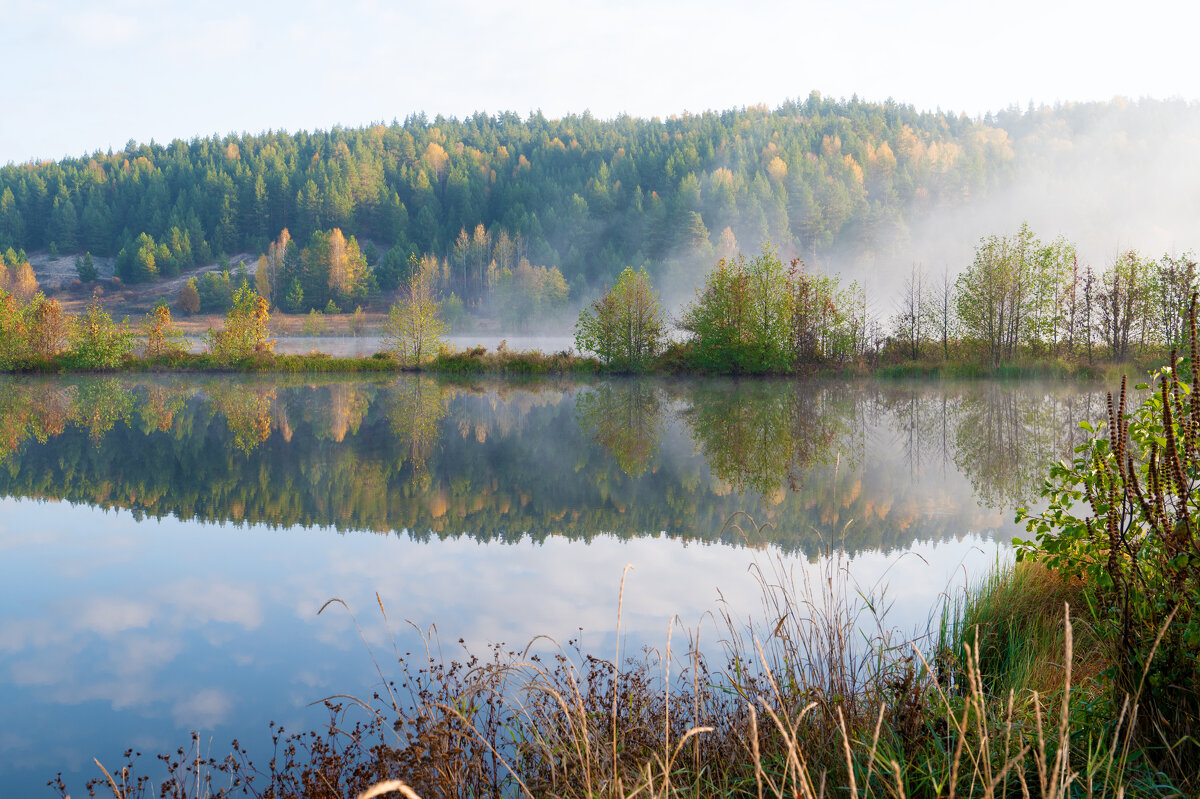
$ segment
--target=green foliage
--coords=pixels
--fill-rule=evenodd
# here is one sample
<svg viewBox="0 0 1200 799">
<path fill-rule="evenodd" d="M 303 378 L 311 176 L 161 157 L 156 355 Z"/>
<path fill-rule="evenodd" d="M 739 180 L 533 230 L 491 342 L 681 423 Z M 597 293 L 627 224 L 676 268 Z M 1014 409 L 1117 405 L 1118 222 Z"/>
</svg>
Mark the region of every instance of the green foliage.
<svg viewBox="0 0 1200 799">
<path fill-rule="evenodd" d="M 57 300 L 47 298 L 40 292 L 36 293 L 29 302 L 22 302 L 19 296 L 8 292 L 0 286 L 0 369 L 9 370 L 37 365 L 46 365 L 66 350 L 69 346 L 74 318 L 64 312 Z"/>
<path fill-rule="evenodd" d="M 496 280 L 493 298 L 497 314 L 506 326 L 513 329 L 527 329 L 540 323 L 555 321 L 557 314 L 565 308 L 569 290 L 561 271 L 557 268 L 532 265 L 527 259 L 521 259 L 515 269 L 501 271 Z"/>
<path fill-rule="evenodd" d="M 360 336 L 364 333 L 366 325 L 365 315 L 361 306 L 356 306 L 355 310 L 350 316 L 348 320 L 348 327 L 352 336 Z"/>
<path fill-rule="evenodd" d="M 419 261 L 413 255 L 411 269 L 411 276 L 400 297 L 390 309 L 384 327 L 384 338 L 385 346 L 402 366 L 418 367 L 434 357 L 441 345 L 441 338 L 445 333 L 445 324 L 438 318 L 439 304 L 433 294 L 436 261 L 427 258 Z"/>
<path fill-rule="evenodd" d="M 266 301 L 247 285 L 243 285 L 233 294 L 232 305 L 226 316 L 224 329 L 217 331 L 209 330 L 206 339 L 209 351 L 219 362 L 227 362 L 246 358 L 252 355 L 271 352 L 272 342 L 267 340 L 267 326 L 269 319 L 269 311 Z"/>
<path fill-rule="evenodd" d="M 73 319 L 69 314 L 65 313 L 57 300 L 47 298 L 39 292 L 32 299 L 22 310 L 25 320 L 23 327 L 27 334 L 26 349 L 28 357 L 44 361 L 56 357 L 68 348 L 71 334 Z"/>
<path fill-rule="evenodd" d="M 201 307 L 201 301 L 197 282 L 194 277 L 188 280 L 180 291 L 176 301 L 177 307 L 185 314 L 191 315 L 199 312 Z"/>
<path fill-rule="evenodd" d="M 94 263 L 93 257 L 89 251 L 82 256 L 75 257 L 75 266 L 78 277 L 83 283 L 89 283 L 98 279 L 98 271 Z"/>
<path fill-rule="evenodd" d="M 328 331 L 328 327 L 326 322 L 324 313 L 315 309 L 309 312 L 302 325 L 302 334 L 306 336 L 320 336 L 325 335 Z"/>
<path fill-rule="evenodd" d="M 440 318 L 445 322 L 447 331 L 455 330 L 466 316 L 466 311 L 461 299 L 452 292 L 450 295 L 441 301 L 439 312 Z"/>
<path fill-rule="evenodd" d="M 197 286 L 198 292 L 199 310 L 206 313 L 220 312 L 229 309 L 233 301 L 235 283 L 228 270 L 206 272 L 199 280 Z"/>
<path fill-rule="evenodd" d="M 572 374 L 595 374 L 598 370 L 599 362 L 592 358 L 583 357 L 564 351 L 546 354 L 537 350 L 525 351 L 513 351 L 502 347 L 491 353 L 481 346 L 459 352 L 443 346 L 428 366 L 428 370 L 443 374 L 476 374 L 487 373 L 508 375 L 533 376 Z"/>
<path fill-rule="evenodd" d="M 698 364 L 707 369 L 728 373 L 783 371 L 792 366 L 788 343 L 792 299 L 785 268 L 774 249 L 765 246 L 760 256 L 748 261 L 740 255 L 735 259 L 721 259 L 716 268 L 706 276 L 704 288 L 698 291 L 696 301 L 685 310 L 681 326 L 695 337 Z"/>
<path fill-rule="evenodd" d="M 135 335 L 126 320 L 118 323 L 94 300 L 88 306 L 84 313 L 74 320 L 67 356 L 76 368 L 91 369 L 112 369 L 120 366 L 133 351 Z"/>
<path fill-rule="evenodd" d="M 576 347 L 581 351 L 593 352 L 609 367 L 624 371 L 640 371 L 646 369 L 654 358 L 663 350 L 666 340 L 665 314 L 645 268 L 636 272 L 626 266 L 614 285 L 597 300 L 581 311 L 575 330 Z"/>
<path fill-rule="evenodd" d="M 389 249 L 374 271 L 378 286 L 381 290 L 388 291 L 394 290 L 407 283 L 410 277 L 409 260 L 414 253 L 408 246 L 396 245 Z"/>
<path fill-rule="evenodd" d="M 21 305 L 13 295 L 0 286 L 0 369 L 9 371 L 24 361 L 27 355 L 28 335 L 25 316 L 22 311 Z"/>
<path fill-rule="evenodd" d="M 299 278 L 293 278 L 290 282 L 287 295 L 285 299 L 285 305 L 289 311 L 294 313 L 299 312 L 304 308 L 304 291 Z"/>
<path fill-rule="evenodd" d="M 142 329 L 145 340 L 145 355 L 150 359 L 165 358 L 177 359 L 189 350 L 183 333 L 174 327 L 169 307 L 164 304 L 160 304 L 143 320 Z"/>
<path fill-rule="evenodd" d="M 153 237 L 143 232 L 135 240 L 125 247 L 117 254 L 116 273 L 125 283 L 136 283 L 158 279 L 159 273 L 156 257 L 158 249 Z"/>
<path fill-rule="evenodd" d="M 696 299 L 685 311 L 680 325 L 694 336 L 690 355 L 696 368 L 725 373 L 787 372 L 800 365 L 848 359 L 864 353 L 866 325 L 865 302 L 856 284 L 843 291 L 835 277 L 805 274 L 798 259 L 786 268 L 775 250 L 766 244 L 759 256 L 748 261 L 741 254 L 735 259 L 722 259 L 708 276 Z"/>
<path fill-rule="evenodd" d="M 1147 397 L 1129 412 L 1124 380 L 1118 400 L 1110 396 L 1106 435 L 1088 422 L 1081 423 L 1092 437 L 1076 449 L 1074 460 L 1053 465 L 1043 491 L 1048 507 L 1038 514 L 1022 508 L 1017 514 L 1036 538 L 1016 543 L 1019 558 L 1039 560 L 1065 574 L 1084 577 L 1094 593 L 1093 609 L 1099 623 L 1119 649 L 1114 679 L 1118 706 L 1124 696 L 1137 696 L 1162 742 L 1176 747 L 1175 762 L 1194 762 L 1200 754 L 1200 591 L 1200 453 L 1200 394 L 1193 393 L 1200 384 L 1193 301 L 1191 316 L 1191 362 L 1181 360 L 1155 374 Z M 1180 369 L 1190 370 L 1191 384 L 1180 379 Z M 1076 507 L 1085 501 L 1083 515 Z"/>
</svg>

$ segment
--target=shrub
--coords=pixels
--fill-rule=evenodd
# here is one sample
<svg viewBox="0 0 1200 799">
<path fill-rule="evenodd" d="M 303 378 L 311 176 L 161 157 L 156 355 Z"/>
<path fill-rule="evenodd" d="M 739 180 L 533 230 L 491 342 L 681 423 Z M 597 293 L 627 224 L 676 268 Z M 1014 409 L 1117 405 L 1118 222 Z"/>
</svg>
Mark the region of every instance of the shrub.
<svg viewBox="0 0 1200 799">
<path fill-rule="evenodd" d="M 312 309 L 302 323 L 302 334 L 306 336 L 319 336 L 324 335 L 327 331 L 327 326 L 324 315 L 320 310 Z"/>
<path fill-rule="evenodd" d="M 143 329 L 146 342 L 146 356 L 152 358 L 168 357 L 177 355 L 187 352 L 187 347 L 183 333 L 174 327 L 169 308 L 164 305 L 159 305 L 148 315 L 143 323 Z"/>
<path fill-rule="evenodd" d="M 1175 764 L 1200 760 L 1200 566 L 1200 393 L 1200 378 L 1195 327 L 1196 301 L 1193 297 L 1190 319 L 1191 349 L 1188 361 L 1175 359 L 1139 389 L 1155 389 L 1132 411 L 1127 410 L 1128 397 L 1124 378 L 1118 399 L 1110 394 L 1106 435 L 1084 421 L 1093 438 L 1078 448 L 1074 461 L 1053 466 L 1042 493 L 1048 500 L 1047 510 L 1035 514 L 1021 508 L 1017 515 L 1036 536 L 1034 541 L 1017 541 L 1018 558 L 1041 560 L 1052 569 L 1086 578 L 1094 597 L 1091 605 L 1101 627 L 1117 648 L 1116 666 L 1112 675 L 1117 707 L 1126 695 L 1139 699 L 1157 741 L 1169 747 Z M 1082 499 L 1088 512 L 1081 517 L 1074 505 Z M 1179 379 L 1182 369 L 1190 371 L 1191 384 Z"/>
<path fill-rule="evenodd" d="M 200 298 L 196 278 L 189 279 L 179 293 L 176 303 L 178 308 L 184 313 L 191 315 L 200 311 Z"/>
<path fill-rule="evenodd" d="M 16 297 L 0 286 L 0 369 L 11 370 L 25 360 L 28 347 L 28 333 L 26 327 L 26 320 L 21 306 Z"/>
<path fill-rule="evenodd" d="M 26 317 L 26 327 L 29 352 L 33 357 L 47 359 L 59 355 L 68 348 L 71 335 L 71 317 L 63 311 L 57 300 L 49 299 L 39 292 L 23 310 Z"/>
<path fill-rule="evenodd" d="M 225 328 L 219 331 L 209 330 L 206 337 L 209 351 L 221 361 L 242 359 L 254 354 L 271 352 L 274 343 L 267 340 L 267 324 L 269 320 L 268 302 L 247 285 L 244 284 L 233 293 L 233 306 L 227 314 Z"/>
<path fill-rule="evenodd" d="M 88 306 L 84 314 L 74 320 L 70 337 L 69 357 L 77 368 L 101 369 L 111 369 L 121 365 L 126 357 L 132 352 L 134 344 L 134 334 L 129 328 L 127 320 L 119 324 L 94 300 Z"/>
<path fill-rule="evenodd" d="M 356 307 L 354 311 L 349 317 L 348 322 L 349 330 L 353 336 L 357 337 L 363 334 L 365 327 L 365 315 L 360 305 Z"/>
</svg>

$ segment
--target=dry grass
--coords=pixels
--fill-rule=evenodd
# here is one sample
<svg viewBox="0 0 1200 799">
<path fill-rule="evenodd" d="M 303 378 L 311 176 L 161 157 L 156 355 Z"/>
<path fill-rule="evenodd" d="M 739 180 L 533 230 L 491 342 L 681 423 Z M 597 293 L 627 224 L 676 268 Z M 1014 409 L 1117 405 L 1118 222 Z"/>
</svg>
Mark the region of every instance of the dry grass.
<svg viewBox="0 0 1200 799">
<path fill-rule="evenodd" d="M 1137 721 L 1137 698 L 1096 722 L 1076 689 L 1077 667 L 1094 670 L 1090 657 L 1077 651 L 1076 624 L 1068 603 L 1056 604 L 1077 590 L 1033 569 L 993 580 L 991 594 L 1038 628 L 1057 626 L 1059 648 L 1052 655 L 1059 668 L 988 674 L 984 664 L 999 664 L 979 607 L 958 607 L 960 623 L 971 612 L 978 632 L 960 636 L 955 654 L 925 649 L 886 630 L 882 598 L 850 583 L 842 558 L 825 559 L 822 572 L 793 571 L 778 559 L 759 568 L 764 613 L 757 623 L 738 620 L 723 606 L 676 646 L 676 620 L 670 620 L 663 649 L 607 660 L 543 638 L 516 652 L 494 646 L 487 657 L 447 662 L 439 654 L 435 635 L 428 636 L 423 658 L 405 658 L 393 642 L 395 666 L 376 661 L 382 687 L 372 698 L 330 697 L 328 728 L 289 736 L 275 729 L 276 757 L 260 772 L 237 746 L 224 760 L 200 757 L 198 744 L 163 761 L 171 777 L 157 786 L 132 778 L 132 766 L 92 784 L 120 799 L 145 796 L 368 797 L 380 796 L 675 797 L 728 796 L 828 798 L 1183 796 L 1140 764 L 1127 733 Z M 722 666 L 714 669 L 701 649 L 700 632 L 716 627 L 725 653 Z M 1023 673 L 1031 685 L 1013 683 Z"/>
</svg>

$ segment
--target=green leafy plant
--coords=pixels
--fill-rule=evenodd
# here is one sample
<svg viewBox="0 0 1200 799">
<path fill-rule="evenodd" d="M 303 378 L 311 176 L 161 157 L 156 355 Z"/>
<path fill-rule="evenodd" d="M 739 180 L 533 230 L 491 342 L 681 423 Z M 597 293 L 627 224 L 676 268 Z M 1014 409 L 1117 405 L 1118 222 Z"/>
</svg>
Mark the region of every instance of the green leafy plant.
<svg viewBox="0 0 1200 799">
<path fill-rule="evenodd" d="M 148 314 L 142 324 L 143 334 L 145 338 L 145 356 L 152 358 L 179 356 L 187 352 L 188 346 L 184 334 L 174 326 L 169 307 L 163 304 L 158 304 L 152 313 Z"/>
<path fill-rule="evenodd" d="M 325 335 L 328 331 L 324 313 L 316 309 L 312 309 L 304 320 L 302 326 L 302 334 L 306 336 L 320 336 Z"/>
<path fill-rule="evenodd" d="M 220 360 L 227 361 L 245 358 L 258 353 L 269 353 L 274 345 L 267 338 L 267 325 L 269 318 L 267 302 L 245 283 L 233 293 L 233 306 L 227 314 L 225 328 L 219 331 L 209 330 L 205 338 L 210 352 Z"/>
<path fill-rule="evenodd" d="M 611 288 L 589 306 L 582 310 L 576 325 L 575 342 L 580 351 L 592 351 L 607 365 L 617 370 L 638 371 L 645 369 L 653 358 L 663 350 L 666 340 L 665 315 L 658 296 L 645 269 L 635 273 L 631 267 L 626 267 Z"/>
<path fill-rule="evenodd" d="M 412 273 L 408 283 L 403 288 L 397 301 L 390 310 L 384 325 L 384 338 L 385 346 L 402 366 L 420 366 L 437 355 L 446 326 L 438 316 L 440 303 L 434 297 L 433 284 L 436 262 L 432 259 L 422 259 L 418 262 L 415 257 L 411 259 Z"/>
<path fill-rule="evenodd" d="M 95 300 L 88 305 L 84 313 L 75 320 L 71 331 L 68 355 L 77 367 L 95 369 L 111 369 L 120 366 L 128 355 L 132 353 L 134 345 L 134 334 L 128 324 L 128 319 L 118 324 Z"/>
<path fill-rule="evenodd" d="M 1017 517 L 1036 538 L 1016 543 L 1018 558 L 1039 560 L 1054 570 L 1084 578 L 1091 591 L 1092 612 L 1119 652 L 1112 677 L 1118 705 L 1125 696 L 1139 698 L 1151 730 L 1175 763 L 1186 763 L 1200 757 L 1200 616 L 1196 608 L 1200 595 L 1200 397 L 1192 388 L 1200 385 L 1196 335 L 1196 298 L 1193 294 L 1190 316 L 1191 346 L 1188 360 L 1175 358 L 1138 389 L 1153 389 L 1136 408 L 1128 409 L 1129 398 L 1124 380 L 1119 397 L 1109 396 L 1107 431 L 1082 423 L 1093 437 L 1077 448 L 1074 460 L 1054 465 L 1042 491 L 1048 507 L 1038 514 L 1021 508 Z M 1179 376 L 1189 370 L 1190 384 Z M 1081 515 L 1076 506 L 1082 502 L 1086 511 Z"/>
</svg>

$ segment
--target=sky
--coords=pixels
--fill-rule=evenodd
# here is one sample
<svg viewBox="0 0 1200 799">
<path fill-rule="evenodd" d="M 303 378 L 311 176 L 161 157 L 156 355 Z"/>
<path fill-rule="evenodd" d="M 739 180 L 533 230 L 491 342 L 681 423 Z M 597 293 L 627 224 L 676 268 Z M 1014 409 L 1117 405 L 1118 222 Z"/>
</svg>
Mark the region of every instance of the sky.
<svg viewBox="0 0 1200 799">
<path fill-rule="evenodd" d="M 76 156 L 138 142 L 231 133 L 361 126 L 423 112 L 431 116 L 540 110 L 551 118 L 587 110 L 601 119 L 626 114 L 649 118 L 803 99 L 814 89 L 825 96 L 885 100 L 977 116 L 1012 105 L 1110 99 L 1115 96 L 1200 99 L 1192 37 L 1200 22 L 1200 6 L 1180 0 L 1136 3 L 1015 0 L 1003 3 L 970 3 L 947 0 L 809 0 L 731 3 L 630 0 L 599 2 L 446 0 L 420 3 L 375 0 L 176 3 L 159 0 L 0 0 L 0 23 L 5 31 L 0 164 Z"/>
</svg>

